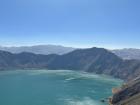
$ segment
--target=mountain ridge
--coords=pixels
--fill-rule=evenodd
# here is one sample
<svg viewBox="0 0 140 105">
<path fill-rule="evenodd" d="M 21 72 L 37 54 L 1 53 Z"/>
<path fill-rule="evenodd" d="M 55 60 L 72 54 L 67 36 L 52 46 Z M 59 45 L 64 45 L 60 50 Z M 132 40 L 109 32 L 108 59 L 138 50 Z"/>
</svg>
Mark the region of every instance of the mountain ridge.
<svg viewBox="0 0 140 105">
<path fill-rule="evenodd" d="M 14 53 L 29 52 L 37 54 L 41 54 L 45 55 L 52 54 L 56 54 L 61 55 L 66 54 L 73 51 L 77 49 L 87 49 L 85 48 L 81 48 L 67 47 L 60 45 L 35 45 L 31 46 L 23 46 L 15 47 L 17 46 L 10 47 L 6 47 L 0 46 L 0 50 L 8 51 L 9 52 Z M 140 60 L 140 49 L 130 48 L 123 48 L 125 49 L 120 49 L 108 50 L 112 52 L 123 59 L 129 60 L 132 59 L 136 59 Z"/>
<path fill-rule="evenodd" d="M 140 61 L 138 60 L 124 60 L 119 57 L 110 51 L 107 50 L 103 48 L 97 48 L 93 47 L 95 48 L 82 49 L 78 49 L 73 51 L 66 54 L 61 55 L 53 54 L 46 55 L 23 52 L 18 54 L 14 54 L 9 52 L 4 51 L 0 51 L 0 70 L 13 69 L 25 69 L 32 68 L 51 69 L 55 70 L 60 69 L 65 69 L 82 71 L 98 73 L 99 74 L 105 74 L 113 76 L 117 78 L 120 78 L 125 80 L 129 80 L 139 75 L 140 75 Z M 133 74 L 133 75 L 130 74 L 134 73 Z"/>
</svg>

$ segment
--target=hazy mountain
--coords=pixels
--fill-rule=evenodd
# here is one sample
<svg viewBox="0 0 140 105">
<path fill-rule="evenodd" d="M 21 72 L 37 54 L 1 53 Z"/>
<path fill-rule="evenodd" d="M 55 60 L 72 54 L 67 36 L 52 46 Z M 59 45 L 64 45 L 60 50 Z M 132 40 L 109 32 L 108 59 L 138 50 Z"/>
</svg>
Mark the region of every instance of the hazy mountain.
<svg viewBox="0 0 140 105">
<path fill-rule="evenodd" d="M 131 49 L 125 49 L 113 50 L 114 51 L 111 51 L 120 57 L 124 59 L 140 59 L 140 49 L 135 49 L 129 48 Z"/>
<path fill-rule="evenodd" d="M 35 46 L 28 46 L 14 47 L 2 47 L 1 45 L 0 50 L 7 51 L 13 53 L 14 53 L 29 52 L 37 54 L 42 54 L 46 55 L 51 54 L 61 54 L 59 55 L 64 54 L 70 52 L 76 49 L 71 47 L 67 47 L 56 45 L 37 45 Z"/>
<path fill-rule="evenodd" d="M 13 53 L 29 52 L 31 53 L 38 54 L 48 55 L 49 54 L 56 54 L 61 55 L 66 54 L 75 50 L 76 50 L 76 48 L 68 47 L 66 47 L 58 45 L 37 45 L 35 46 L 29 46 L 13 47 L 0 47 L 0 50 L 7 51 Z M 112 50 L 112 52 L 123 59 L 139 59 L 140 61 L 140 49 L 135 49 L 129 48 L 131 49 L 120 49 Z"/>
<path fill-rule="evenodd" d="M 12 69 L 23 69 L 32 68 L 36 69 L 40 68 L 47 69 L 53 69 L 51 70 L 58 69 L 62 69 L 77 70 L 81 71 L 92 72 L 100 74 L 105 74 L 113 76 L 118 78 L 125 79 L 131 79 L 140 75 L 140 61 L 134 60 L 123 60 L 111 52 L 108 51 L 108 50 L 101 48 L 92 48 L 88 49 L 79 49 L 63 55 L 57 55 L 53 54 L 49 55 L 45 55 L 29 53 L 25 53 L 25 52 L 17 54 L 13 54 L 8 52 L 2 51 L 0 51 L 0 68 L 1 70 Z"/>
</svg>

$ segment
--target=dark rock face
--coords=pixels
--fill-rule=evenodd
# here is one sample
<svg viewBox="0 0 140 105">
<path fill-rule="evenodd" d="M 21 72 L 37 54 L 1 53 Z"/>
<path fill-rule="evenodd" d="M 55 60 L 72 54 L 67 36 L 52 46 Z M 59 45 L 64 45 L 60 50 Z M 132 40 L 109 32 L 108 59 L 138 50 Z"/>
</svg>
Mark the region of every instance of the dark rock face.
<svg viewBox="0 0 140 105">
<path fill-rule="evenodd" d="M 122 90 L 115 94 L 114 95 L 112 99 L 111 104 L 116 105 L 140 105 L 135 103 L 140 102 L 140 78 L 138 79 L 131 81 L 123 86 L 122 89 Z M 134 101 L 136 102 L 131 102 Z"/>
<path fill-rule="evenodd" d="M 60 55 L 53 54 L 49 55 L 45 55 L 22 52 L 24 53 L 14 54 L 8 52 L 2 51 L 0 51 L 0 70 L 15 69 L 21 69 L 32 68 L 39 69 L 37 68 L 46 69 L 54 69 L 52 70 L 62 69 L 77 70 L 81 71 L 92 72 L 100 74 L 105 74 L 109 75 L 126 80 L 131 79 L 140 75 L 140 61 L 136 60 L 123 60 L 114 54 L 105 49 L 101 48 L 92 48 L 88 49 L 79 49 L 69 53 L 68 54 Z"/>
</svg>

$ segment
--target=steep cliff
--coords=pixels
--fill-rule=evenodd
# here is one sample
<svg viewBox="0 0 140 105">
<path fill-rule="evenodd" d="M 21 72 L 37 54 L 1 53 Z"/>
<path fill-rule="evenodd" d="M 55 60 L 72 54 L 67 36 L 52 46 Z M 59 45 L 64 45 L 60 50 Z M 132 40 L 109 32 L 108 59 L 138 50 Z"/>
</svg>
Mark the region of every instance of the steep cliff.
<svg viewBox="0 0 140 105">
<path fill-rule="evenodd" d="M 113 105 L 140 105 L 140 78 L 137 78 L 123 85 L 119 91 L 115 93 L 110 101 L 110 104 Z"/>
</svg>

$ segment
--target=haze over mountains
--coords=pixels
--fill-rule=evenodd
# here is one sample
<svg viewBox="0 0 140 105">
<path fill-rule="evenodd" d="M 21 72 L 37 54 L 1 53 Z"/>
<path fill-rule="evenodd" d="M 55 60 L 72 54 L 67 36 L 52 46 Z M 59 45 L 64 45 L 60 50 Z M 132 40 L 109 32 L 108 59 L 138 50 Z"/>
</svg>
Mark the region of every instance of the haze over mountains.
<svg viewBox="0 0 140 105">
<path fill-rule="evenodd" d="M 126 49 L 127 48 L 123 49 L 120 49 L 111 51 L 120 57 L 124 59 L 140 59 L 140 49 L 136 49 L 132 48 Z"/>
<path fill-rule="evenodd" d="M 29 46 L 13 47 L 4 47 L 0 46 L 0 50 L 7 51 L 13 53 L 17 53 L 28 52 L 36 54 L 41 54 L 45 55 L 52 54 L 56 54 L 60 55 L 68 53 L 73 51 L 79 48 L 67 47 L 66 47 L 59 45 L 37 45 L 35 46 Z M 140 61 L 140 49 L 137 49 L 131 48 L 129 49 L 121 49 L 111 50 L 112 52 L 123 59 L 139 59 Z"/>
<path fill-rule="evenodd" d="M 36 45 L 34 46 L 28 46 L 14 47 L 6 47 L 0 46 L 0 50 L 7 51 L 12 53 L 16 53 L 27 52 L 38 54 L 42 54 L 46 55 L 51 54 L 57 54 L 61 55 L 72 51 L 76 49 L 71 47 L 66 47 L 59 45 Z"/>
</svg>

